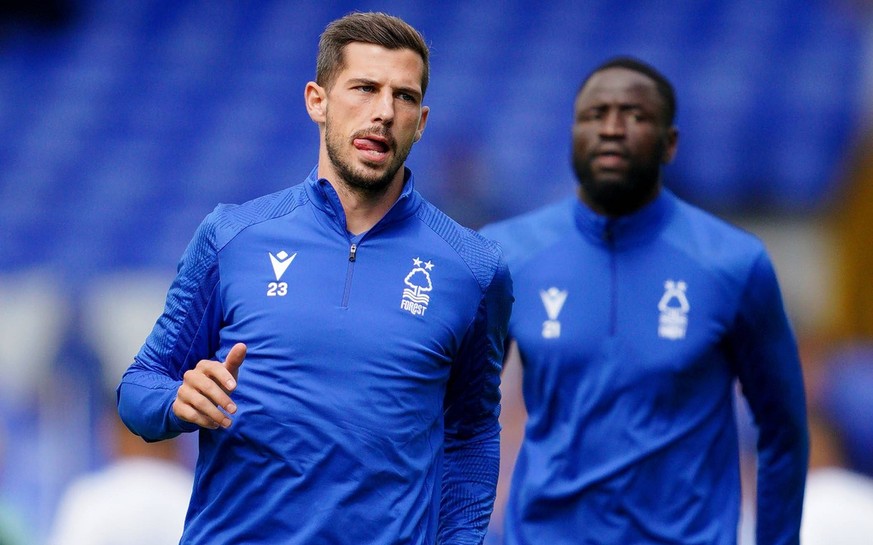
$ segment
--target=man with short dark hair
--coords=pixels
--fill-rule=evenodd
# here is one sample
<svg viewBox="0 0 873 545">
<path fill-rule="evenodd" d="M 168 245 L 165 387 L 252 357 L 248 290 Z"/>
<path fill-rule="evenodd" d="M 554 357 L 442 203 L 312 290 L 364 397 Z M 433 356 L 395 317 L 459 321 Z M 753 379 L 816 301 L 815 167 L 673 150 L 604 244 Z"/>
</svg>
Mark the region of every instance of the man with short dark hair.
<svg viewBox="0 0 873 545">
<path fill-rule="evenodd" d="M 456 223 L 421 197 L 404 162 L 414 143 L 422 137 L 429 111 L 422 103 L 428 81 L 428 48 L 418 32 L 398 18 L 379 13 L 354 13 L 329 24 L 320 39 L 316 79 L 305 86 L 305 104 L 320 131 L 318 164 L 303 183 L 237 206 L 220 205 L 203 221 L 183 257 L 163 313 L 118 388 L 118 411 L 130 429 L 150 441 L 199 430 L 200 451 L 182 544 L 315 544 L 384 545 L 481 543 L 493 506 L 499 454 L 499 384 L 505 334 L 512 301 L 510 278 L 497 246 Z"/>
<path fill-rule="evenodd" d="M 574 107 L 572 160 L 579 183 L 577 196 L 481 230 L 502 244 L 513 278 L 515 301 L 509 331 L 520 356 L 524 402 L 528 415 L 504 517 L 508 545 L 557 544 L 647 545 L 678 544 L 735 545 L 741 500 L 734 390 L 738 380 L 758 425 L 757 545 L 797 544 L 808 450 L 803 381 L 795 339 L 787 319 L 774 271 L 763 244 L 756 238 L 684 202 L 661 185 L 661 170 L 675 155 L 679 135 L 674 123 L 676 103 L 672 84 L 655 69 L 635 58 L 616 58 L 596 68 L 580 87 Z"/>
</svg>

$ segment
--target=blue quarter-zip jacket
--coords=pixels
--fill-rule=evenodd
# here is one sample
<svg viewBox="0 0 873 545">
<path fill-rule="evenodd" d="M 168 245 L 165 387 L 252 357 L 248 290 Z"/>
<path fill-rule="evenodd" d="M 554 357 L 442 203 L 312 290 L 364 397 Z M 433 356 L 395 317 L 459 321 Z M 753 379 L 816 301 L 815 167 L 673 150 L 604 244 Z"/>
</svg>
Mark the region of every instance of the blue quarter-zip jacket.
<svg viewBox="0 0 873 545">
<path fill-rule="evenodd" d="M 804 393 L 795 339 L 786 317 L 774 270 L 759 239 L 679 200 L 665 189 L 656 200 L 632 215 L 611 219 L 596 214 L 574 197 L 481 230 L 502 244 L 513 279 L 515 300 L 509 334 L 518 342 L 523 364 L 523 394 L 529 416 L 508 499 L 505 533 L 508 545 L 623 544 L 727 545 L 736 543 L 741 497 L 733 394 L 737 378 L 758 426 L 757 543 L 761 545 L 797 545 L 808 451 Z"/>
<path fill-rule="evenodd" d="M 163 313 L 118 388 L 118 412 L 131 430 L 152 442 L 199 428 L 176 418 L 171 407 L 184 373 L 202 359 L 224 360 L 233 344 L 243 341 L 249 347 L 232 398 L 239 408 L 229 429 L 200 430 L 196 477 L 182 544 L 472 544 L 481 543 L 493 505 L 498 466 L 499 377 L 512 298 L 510 277 L 497 246 L 451 220 L 420 196 L 407 169 L 403 194 L 378 225 L 357 238 L 347 232 L 343 210 L 332 186 L 313 172 L 304 183 L 238 206 L 219 205 L 202 223 L 182 258 Z"/>
</svg>

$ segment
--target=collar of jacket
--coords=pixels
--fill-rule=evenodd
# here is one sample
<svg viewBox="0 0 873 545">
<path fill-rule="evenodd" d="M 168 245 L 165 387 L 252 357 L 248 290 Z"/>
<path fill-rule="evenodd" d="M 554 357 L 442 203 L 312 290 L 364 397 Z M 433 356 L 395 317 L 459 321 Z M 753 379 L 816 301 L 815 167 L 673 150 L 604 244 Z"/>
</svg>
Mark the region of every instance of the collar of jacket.
<svg viewBox="0 0 873 545">
<path fill-rule="evenodd" d="M 617 249 L 630 247 L 647 242 L 659 234 L 668 222 L 677 204 L 677 197 L 666 188 L 662 188 L 655 200 L 633 213 L 616 217 L 605 216 L 595 212 L 577 198 L 574 214 L 576 225 L 586 238 L 595 243 Z"/>
<path fill-rule="evenodd" d="M 310 173 L 305 182 L 306 191 L 310 200 L 318 210 L 324 212 L 330 223 L 343 234 L 348 234 L 347 229 L 346 216 L 336 190 L 326 178 L 317 178 L 318 165 L 316 165 Z M 404 186 L 399 197 L 385 215 L 367 233 L 371 233 L 386 226 L 403 220 L 414 214 L 421 205 L 422 199 L 420 195 L 414 188 L 414 178 L 410 169 L 404 166 Z"/>
</svg>

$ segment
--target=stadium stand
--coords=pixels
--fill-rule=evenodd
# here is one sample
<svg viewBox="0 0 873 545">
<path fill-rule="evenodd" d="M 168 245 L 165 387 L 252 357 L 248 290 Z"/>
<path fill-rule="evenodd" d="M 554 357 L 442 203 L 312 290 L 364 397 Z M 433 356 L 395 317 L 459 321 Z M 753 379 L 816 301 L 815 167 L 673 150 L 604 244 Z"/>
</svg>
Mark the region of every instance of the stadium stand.
<svg viewBox="0 0 873 545">
<path fill-rule="evenodd" d="M 75 475 L 103 463 L 89 397 L 101 395 L 104 365 L 126 365 L 131 355 L 104 326 L 123 316 L 124 300 L 146 302 L 144 271 L 172 271 L 196 225 L 218 202 L 237 202 L 293 184 L 307 176 L 316 155 L 316 130 L 303 109 L 302 86 L 314 76 L 315 41 L 326 22 L 353 9 L 391 11 L 419 27 L 432 45 L 432 83 L 425 102 L 433 108 L 427 130 L 410 159 L 422 193 L 472 227 L 528 209 L 567 193 L 574 184 L 569 162 L 569 126 L 573 96 L 584 74 L 607 56 L 631 53 L 657 65 L 677 84 L 682 151 L 667 172 L 668 185 L 684 197 L 711 210 L 729 215 L 774 214 L 795 218 L 822 212 L 838 194 L 842 162 L 859 128 L 863 103 L 864 23 L 844 3 L 821 0 L 723 0 L 665 3 L 608 0 L 536 2 L 430 2 L 338 1 L 312 2 L 211 0 L 177 1 L 60 0 L 40 3 L 48 17 L 37 25 L 39 10 L 0 11 L 0 338 L 16 340 L 16 353 L 0 355 L 2 366 L 37 361 L 31 368 L 8 368 L 29 388 L 42 388 L 44 405 L 20 403 L 6 427 L 16 439 L 5 445 L 7 463 L 22 465 L 0 475 L 2 495 L 15 498 L 36 528 L 53 513 L 58 491 Z M 38 335 L 18 335 L 29 313 L 41 312 Z M 9 297 L 33 293 L 34 301 L 13 307 Z M 128 287 L 107 280 L 132 277 Z"/>
</svg>

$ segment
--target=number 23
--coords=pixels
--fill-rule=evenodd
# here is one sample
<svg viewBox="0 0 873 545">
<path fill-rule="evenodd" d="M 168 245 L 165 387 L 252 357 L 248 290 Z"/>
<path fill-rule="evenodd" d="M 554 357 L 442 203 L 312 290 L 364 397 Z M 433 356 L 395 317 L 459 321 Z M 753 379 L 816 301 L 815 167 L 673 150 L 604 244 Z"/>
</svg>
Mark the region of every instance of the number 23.
<svg viewBox="0 0 873 545">
<path fill-rule="evenodd" d="M 280 296 L 285 296 L 287 293 L 287 288 L 288 286 L 286 282 L 269 282 L 267 290 L 267 296 L 271 297 Z"/>
</svg>

